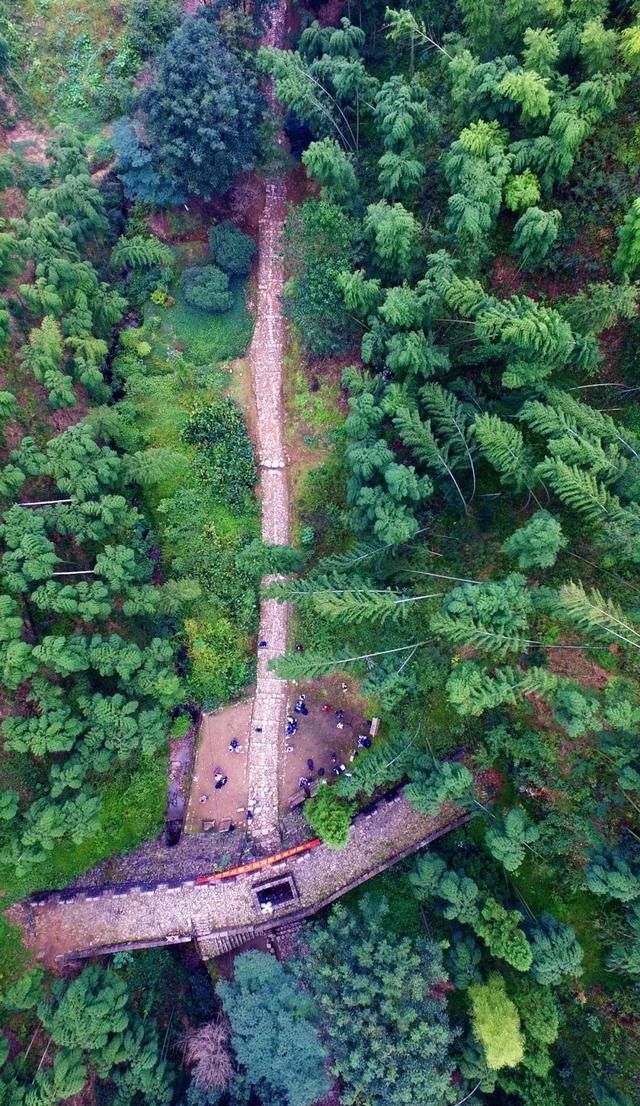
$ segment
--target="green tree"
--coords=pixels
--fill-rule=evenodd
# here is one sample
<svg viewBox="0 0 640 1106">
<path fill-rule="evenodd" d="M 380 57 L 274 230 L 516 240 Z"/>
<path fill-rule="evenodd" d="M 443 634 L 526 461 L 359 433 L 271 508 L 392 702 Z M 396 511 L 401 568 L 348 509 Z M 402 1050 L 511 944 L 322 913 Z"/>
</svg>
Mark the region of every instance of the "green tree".
<svg viewBox="0 0 640 1106">
<path fill-rule="evenodd" d="M 326 842 L 332 848 L 344 848 L 348 842 L 350 826 L 354 810 L 353 806 L 345 802 L 335 794 L 335 789 L 330 787 L 325 784 L 320 787 L 316 796 L 305 804 L 304 811 L 305 816 L 312 830 Z"/>
<path fill-rule="evenodd" d="M 503 551 L 516 562 L 518 568 L 524 571 L 535 567 L 548 568 L 553 566 L 561 549 L 567 545 L 567 540 L 564 536 L 560 524 L 556 518 L 545 510 L 540 510 L 531 517 L 526 524 L 514 532 L 502 545 Z"/>
<path fill-rule="evenodd" d="M 538 924 L 530 929 L 530 945 L 533 958 L 531 970 L 534 980 L 543 985 L 555 985 L 561 982 L 565 975 L 576 977 L 582 974 L 583 950 L 579 944 L 574 929 L 569 925 L 560 923 L 551 915 L 543 913 Z"/>
<path fill-rule="evenodd" d="M 261 1097 L 272 1096 L 288 1106 L 309 1106 L 328 1092 L 329 1082 L 325 1071 L 326 1051 L 318 1036 L 316 1004 L 307 990 L 302 989 L 289 969 L 273 957 L 257 950 L 238 955 L 234 962 L 234 977 L 232 982 L 221 981 L 216 988 L 231 1028 L 232 1047 L 249 1083 Z"/>
<path fill-rule="evenodd" d="M 104 1071 L 110 1052 L 121 1039 L 129 1026 L 129 1015 L 127 1011 L 128 992 L 125 983 L 114 973 L 97 966 L 92 966 L 84 970 L 82 974 L 69 984 L 63 980 L 56 982 L 52 988 L 51 993 L 38 1007 L 38 1015 L 43 1025 L 56 1044 L 67 1048 L 80 1049 L 92 1058 L 100 1071 Z"/>
<path fill-rule="evenodd" d="M 333 1059 L 333 1071 L 342 1081 L 341 1097 L 346 1106 L 353 1106 L 364 1097 L 371 1106 L 393 1106 L 418 1101 L 427 1106 L 456 1101 L 456 1090 L 451 1083 L 452 1061 L 449 1052 L 453 1040 L 444 1003 L 436 997 L 437 987 L 445 978 L 440 947 L 421 940 L 415 943 L 407 938 L 391 937 L 385 928 L 386 904 L 376 906 L 365 898 L 355 910 L 340 906 L 334 907 L 325 922 L 312 928 L 306 940 L 306 956 L 299 969 L 319 1007 L 324 1031 Z"/>
<path fill-rule="evenodd" d="M 320 182 L 322 199 L 332 203 L 343 203 L 350 200 L 357 192 L 357 181 L 352 161 L 348 154 L 344 152 L 336 140 L 332 138 L 325 138 L 318 141 L 312 142 L 302 155 L 302 161 L 310 175 Z"/>
<path fill-rule="evenodd" d="M 229 46 L 213 21 L 213 14 L 205 8 L 202 12 L 185 20 L 158 56 L 152 84 L 142 94 L 141 103 L 154 164 L 160 175 L 179 187 L 206 197 L 227 191 L 239 172 L 254 167 L 258 147 L 258 129 L 262 110 L 255 77 L 248 63 Z"/>
<path fill-rule="evenodd" d="M 540 264 L 545 258 L 556 241 L 560 229 L 561 215 L 558 210 L 546 211 L 534 206 L 528 207 L 515 224 L 513 244 L 514 248 L 521 258 L 523 266 L 527 268 L 532 268 Z"/>
<path fill-rule="evenodd" d="M 540 833 L 538 827 L 531 823 L 525 813 L 519 809 L 511 809 L 505 816 L 501 816 L 491 825 L 485 836 L 485 842 L 494 859 L 498 860 L 508 872 L 517 871 L 525 858 L 526 848 L 538 840 Z"/>
<path fill-rule="evenodd" d="M 383 200 L 368 206 L 364 224 L 365 235 L 372 242 L 375 255 L 381 269 L 385 274 L 402 277 L 407 277 L 415 264 L 420 235 L 420 226 L 414 216 L 399 203 L 391 205 Z"/>
<path fill-rule="evenodd" d="M 229 310 L 233 302 L 232 294 L 229 289 L 229 278 L 223 271 L 215 266 L 209 266 L 188 268 L 183 271 L 180 280 L 180 287 L 185 299 L 189 305 L 203 311 L 209 311 L 213 313 L 221 313 Z"/>
<path fill-rule="evenodd" d="M 504 197 L 506 205 L 513 211 L 522 211 L 535 206 L 540 198 L 541 194 L 540 187 L 537 177 L 530 169 L 525 169 L 523 173 L 514 175 L 507 183 L 504 190 Z"/>
<path fill-rule="evenodd" d="M 619 245 L 614 260 L 614 266 L 617 272 L 625 275 L 632 279 L 640 274 L 640 197 L 634 200 L 626 216 L 623 224 L 618 230 Z"/>
<path fill-rule="evenodd" d="M 411 770 L 411 779 L 405 790 L 405 795 L 415 810 L 433 816 L 439 815 L 443 805 L 448 802 L 456 803 L 463 807 L 472 801 L 473 793 L 473 776 L 470 770 L 464 765 L 446 761 L 434 763 L 430 756 L 425 756 L 418 761 Z"/>
<path fill-rule="evenodd" d="M 126 21 L 127 37 L 132 47 L 141 58 L 146 58 L 155 54 L 160 46 L 164 44 L 178 26 L 180 11 L 178 0 L 129 0 L 126 11 Z"/>
<path fill-rule="evenodd" d="M 229 221 L 225 220 L 212 226 L 209 232 L 209 248 L 212 259 L 223 271 L 231 276 L 248 276 L 256 250 L 255 244 L 249 235 L 242 232 Z"/>
<path fill-rule="evenodd" d="M 468 989 L 471 1005 L 471 1017 L 473 1033 L 483 1049 L 487 1064 L 490 1068 L 515 1067 L 521 1062 L 524 1055 L 524 1045 L 519 1014 L 516 1006 L 507 994 L 503 977 L 497 973 L 492 973 L 485 984 L 474 984 Z"/>
<path fill-rule="evenodd" d="M 612 849 L 602 849 L 594 854 L 585 869 L 585 877 L 588 888 L 595 894 L 609 896 L 627 904 L 640 897 L 640 877 L 619 853 Z"/>
<path fill-rule="evenodd" d="M 309 352 L 321 355 L 345 352 L 353 342 L 355 335 L 354 324 L 346 308 L 340 285 L 340 274 L 357 263 L 356 223 L 336 205 L 323 201 L 317 202 L 307 201 L 290 212 L 285 225 L 285 261 L 292 278 L 286 282 L 284 300 L 285 310 Z"/>
<path fill-rule="evenodd" d="M 495 898 L 489 897 L 480 912 L 480 917 L 474 928 L 477 935 L 481 937 L 492 955 L 507 962 L 518 971 L 528 971 L 532 963 L 532 953 L 530 945 L 525 934 L 521 929 L 522 917 L 517 910 L 507 911 Z"/>
</svg>

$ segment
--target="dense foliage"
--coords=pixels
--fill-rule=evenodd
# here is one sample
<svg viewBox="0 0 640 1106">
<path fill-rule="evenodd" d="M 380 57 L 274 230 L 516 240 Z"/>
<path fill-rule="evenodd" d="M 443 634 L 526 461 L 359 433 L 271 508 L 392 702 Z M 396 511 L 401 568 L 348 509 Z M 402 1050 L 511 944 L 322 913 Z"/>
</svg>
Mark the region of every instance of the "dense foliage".
<svg viewBox="0 0 640 1106">
<path fill-rule="evenodd" d="M 356 1 L 341 18 L 303 8 L 287 49 L 256 48 L 261 9 L 218 0 L 186 15 L 174 0 L 125 0 L 119 5 L 49 3 L 0 4 L 0 67 L 3 133 L 21 115 L 60 127 L 38 161 L 14 149 L 0 156 L 0 183 L 10 214 L 0 228 L 1 472 L 0 655 L 3 702 L 0 821 L 2 877 L 8 898 L 55 883 L 159 830 L 166 785 L 164 757 L 172 710 L 189 701 L 211 708 L 247 687 L 259 581 L 275 560 L 257 539 L 254 453 L 222 364 L 244 353 L 250 332 L 242 291 L 256 251 L 242 218 L 252 201 L 245 170 L 282 166 L 287 155 L 267 142 L 272 123 L 255 62 L 271 77 L 291 135 L 304 136 L 282 243 L 288 280 L 282 305 L 313 368 L 302 405 L 322 411 L 323 388 L 333 388 L 331 450 L 313 472 L 296 453 L 296 531 L 306 555 L 286 550 L 269 594 L 296 604 L 298 650 L 278 661 L 279 672 L 299 680 L 343 672 L 384 722 L 381 735 L 304 807 L 309 828 L 336 850 L 345 847 L 355 809 L 397 781 L 415 810 L 431 818 L 450 802 L 469 822 L 301 929 L 293 963 L 256 951 L 241 955 L 214 991 L 205 978 L 190 988 L 170 957 L 120 957 L 51 984 L 32 970 L 4 989 L 1 1098 L 12 1106 L 47 1106 L 76 1096 L 95 1102 L 303 1106 L 334 1092 L 346 1106 L 467 1103 L 471 1106 L 632 1106 L 637 1094 L 640 957 L 639 559 L 640 423 L 637 411 L 640 279 L 639 4 L 601 0 L 419 1 L 409 9 Z M 20 952 L 5 940 L 1 970 L 19 974 Z"/>
</svg>

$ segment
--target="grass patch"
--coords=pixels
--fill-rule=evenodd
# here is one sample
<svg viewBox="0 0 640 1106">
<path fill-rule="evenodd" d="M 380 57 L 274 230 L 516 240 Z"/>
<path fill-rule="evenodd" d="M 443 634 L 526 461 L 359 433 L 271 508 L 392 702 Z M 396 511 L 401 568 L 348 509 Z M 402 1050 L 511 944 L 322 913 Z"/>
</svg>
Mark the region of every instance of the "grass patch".
<svg viewBox="0 0 640 1106">
<path fill-rule="evenodd" d="M 169 447 L 188 458 L 187 472 L 146 491 L 146 501 L 162 549 L 164 566 L 169 576 L 196 578 L 202 589 L 202 598 L 184 620 L 184 638 L 191 664 L 186 677 L 189 693 L 196 701 L 211 708 L 242 692 L 253 675 L 252 639 L 257 623 L 257 579 L 237 559 L 245 545 L 260 534 L 257 502 L 246 473 L 249 442 L 246 431 L 226 396 L 230 377 L 221 364 L 244 353 L 252 335 L 252 321 L 246 308 L 244 288 L 241 284 L 235 286 L 232 310 L 221 315 L 207 314 L 187 306 L 178 289 L 175 305 L 167 308 L 147 305 L 144 328 L 135 335 L 152 350 L 131 376 L 127 371 L 127 390 L 137 409 L 137 425 L 148 447 Z M 222 427 L 234 448 L 224 454 L 225 482 L 216 473 L 220 450 L 218 422 L 206 420 L 217 411 L 229 415 Z M 177 250 L 181 263 L 192 264 L 194 249 L 202 243 L 186 243 Z M 193 409 L 201 412 L 194 424 Z"/>
<path fill-rule="evenodd" d="M 183 347 L 185 358 L 199 366 L 207 365 L 211 366 L 237 358 L 244 353 L 251 339 L 253 322 L 247 310 L 244 283 L 234 282 L 232 288 L 233 302 L 230 310 L 221 314 L 210 314 L 187 305 L 179 287 L 174 290 L 175 304 L 161 310 L 161 324 L 158 334 L 158 341 L 168 345 L 177 344 Z M 157 315 L 158 309 L 154 308 L 153 313 Z"/>
</svg>

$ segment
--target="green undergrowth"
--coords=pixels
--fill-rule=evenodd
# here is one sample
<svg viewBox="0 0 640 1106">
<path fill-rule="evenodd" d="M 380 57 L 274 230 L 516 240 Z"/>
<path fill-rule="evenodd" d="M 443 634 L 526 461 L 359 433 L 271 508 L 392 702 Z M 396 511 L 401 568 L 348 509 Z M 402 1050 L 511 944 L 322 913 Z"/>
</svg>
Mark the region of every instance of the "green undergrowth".
<svg viewBox="0 0 640 1106">
<path fill-rule="evenodd" d="M 155 837 L 162 830 L 166 803 L 166 748 L 163 754 L 139 759 L 135 766 L 127 765 L 115 772 L 102 790 L 102 809 L 97 831 L 76 846 L 67 841 L 52 849 L 45 865 L 32 869 L 27 875 L 18 876 L 12 868 L 0 867 L 0 884 L 4 893 L 4 903 L 8 904 L 44 888 L 48 890 L 64 887 L 87 870 L 105 859 L 127 853 L 145 840 Z M 27 957 L 20 940 L 19 931 L 8 923 L 4 915 L 0 915 L 0 985 L 19 975 Z"/>
<path fill-rule="evenodd" d="M 165 307 L 149 303 L 145 311 L 143 327 L 135 332 L 134 349 L 127 351 L 115 365 L 126 379 L 127 398 L 135 404 L 137 426 L 148 448 L 166 447 L 186 458 L 186 468 L 146 490 L 146 503 L 161 547 L 164 570 L 169 576 L 196 579 L 203 594 L 184 619 L 183 632 L 190 663 L 185 677 L 189 696 L 202 705 L 215 706 L 243 692 L 252 675 L 252 640 L 257 624 L 257 577 L 238 557 L 249 542 L 259 537 L 259 512 L 251 484 L 255 481 L 251 445 L 233 402 L 225 398 L 230 379 L 226 363 L 243 355 L 251 339 L 252 321 L 246 309 L 244 286 L 235 286 L 233 307 L 224 314 L 210 314 L 190 308 L 184 301 L 176 281 L 175 303 Z M 184 261 L 190 251 L 185 246 L 177 251 Z"/>
</svg>

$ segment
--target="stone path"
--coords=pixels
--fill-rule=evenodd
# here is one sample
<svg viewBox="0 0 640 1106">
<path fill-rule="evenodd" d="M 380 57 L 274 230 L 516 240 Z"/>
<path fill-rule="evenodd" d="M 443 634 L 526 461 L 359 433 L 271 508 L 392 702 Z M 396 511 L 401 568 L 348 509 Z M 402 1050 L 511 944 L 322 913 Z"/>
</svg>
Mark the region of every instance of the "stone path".
<svg viewBox="0 0 640 1106">
<path fill-rule="evenodd" d="M 401 792 L 390 802 L 383 799 L 354 820 L 346 849 L 335 851 L 324 845 L 255 873 L 212 884 L 196 885 L 194 878 L 154 884 L 114 885 L 80 891 L 70 890 L 35 898 L 11 907 L 8 916 L 22 928 L 25 942 L 42 962 L 53 968 L 57 958 L 134 944 L 140 947 L 199 939 L 213 939 L 211 956 L 222 938 L 250 938 L 255 933 L 309 916 L 347 891 L 468 820 L 448 803 L 434 818 L 413 811 Z M 260 910 L 255 897 L 256 887 L 276 878 L 292 878 L 297 893 L 294 901 L 282 905 L 270 919 Z"/>
<path fill-rule="evenodd" d="M 284 546 L 289 543 L 289 495 L 286 452 L 284 442 L 283 370 L 284 330 L 281 308 L 284 272 L 280 248 L 286 201 L 286 184 L 284 176 L 267 181 L 264 208 L 259 227 L 259 257 L 256 323 L 249 356 L 256 411 L 257 452 L 261 481 L 262 538 L 265 543 Z M 249 806 L 253 811 L 251 834 L 267 853 L 279 848 L 278 809 L 279 758 L 282 752 L 287 708 L 287 684 L 268 671 L 269 661 L 287 650 L 289 606 L 267 599 L 260 604 L 259 641 L 267 641 L 267 648 L 258 648 L 256 689 L 249 736 L 248 767 Z M 267 45 L 283 46 L 285 35 L 285 4 L 278 0 L 265 39 Z M 274 102 L 271 88 L 268 97 Z"/>
</svg>

